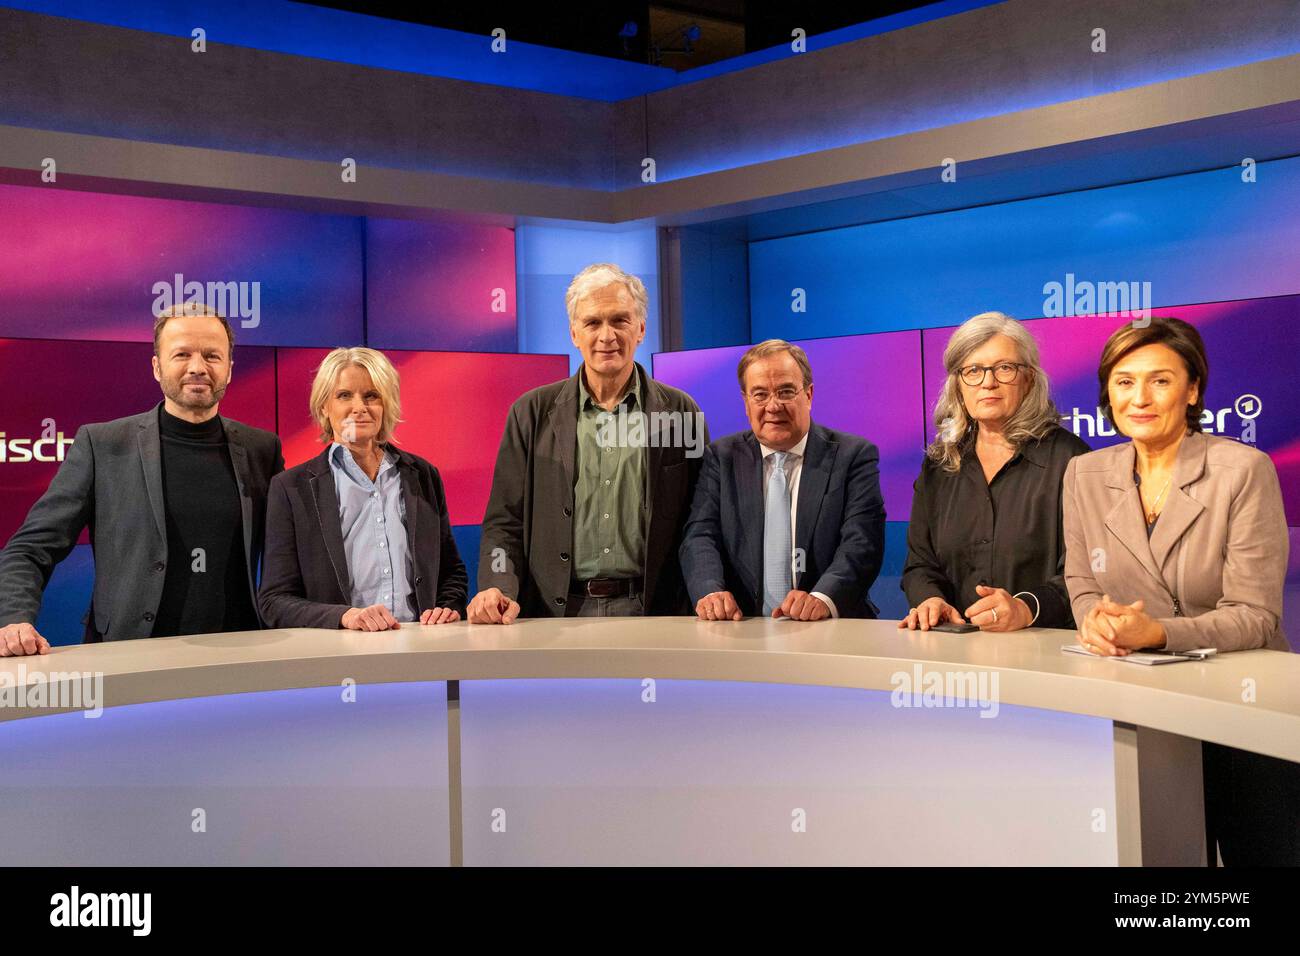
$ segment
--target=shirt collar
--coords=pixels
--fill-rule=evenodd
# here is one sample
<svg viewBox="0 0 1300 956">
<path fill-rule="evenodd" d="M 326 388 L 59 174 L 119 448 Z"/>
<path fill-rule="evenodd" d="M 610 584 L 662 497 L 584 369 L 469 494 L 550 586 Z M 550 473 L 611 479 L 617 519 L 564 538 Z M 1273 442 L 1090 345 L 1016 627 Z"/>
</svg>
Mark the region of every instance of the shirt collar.
<svg viewBox="0 0 1300 956">
<path fill-rule="evenodd" d="M 329 460 L 332 466 L 345 469 L 350 465 L 360 471 L 360 467 L 355 461 L 347 447 L 338 442 L 332 442 L 329 448 Z M 380 467 L 380 472 L 391 466 L 396 464 L 397 457 L 391 448 L 383 447 L 384 454 Z"/>
<path fill-rule="evenodd" d="M 639 405 L 640 381 L 639 369 L 634 361 L 633 371 L 623 395 L 619 398 L 619 403 L 627 402 L 634 406 Z M 579 408 L 584 411 L 590 407 L 603 408 L 596 404 L 585 384 L 585 363 L 579 370 L 577 377 L 579 388 Z"/>
<path fill-rule="evenodd" d="M 794 446 L 788 450 L 787 454 L 802 458 L 808 439 L 808 435 L 806 432 L 802 439 Z M 758 442 L 764 459 L 777 452 L 777 450 Z"/>
<path fill-rule="evenodd" d="M 1009 462 L 1014 462 L 1022 458 L 1042 468 L 1046 468 L 1050 462 L 1050 451 L 1048 447 L 1050 437 L 1050 433 L 1040 439 L 1030 439 L 1022 443 L 1016 450 Z M 962 454 L 962 461 L 978 468 L 978 459 L 976 451 L 976 437 L 973 432 L 965 443 Z"/>
<path fill-rule="evenodd" d="M 1017 452 L 1027 460 L 1040 467 L 1045 468 L 1049 465 L 1049 451 L 1047 447 L 1047 435 L 1042 438 L 1030 440 L 1022 444 Z"/>
</svg>

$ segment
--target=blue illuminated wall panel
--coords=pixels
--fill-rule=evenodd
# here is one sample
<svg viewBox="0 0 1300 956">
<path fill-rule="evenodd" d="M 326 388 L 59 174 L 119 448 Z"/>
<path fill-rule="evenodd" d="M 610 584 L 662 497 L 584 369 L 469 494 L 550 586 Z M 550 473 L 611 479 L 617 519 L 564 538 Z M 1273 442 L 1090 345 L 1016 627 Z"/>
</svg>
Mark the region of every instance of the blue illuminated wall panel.
<svg viewBox="0 0 1300 956">
<path fill-rule="evenodd" d="M 574 275 L 590 264 L 609 261 L 642 279 L 646 286 L 649 300 L 645 338 L 635 356 L 648 370 L 652 354 L 660 348 L 658 239 L 653 225 L 638 223 L 612 228 L 540 220 L 522 223 L 515 229 L 519 300 L 518 339 L 520 352 L 569 354 L 571 372 L 582 363 L 570 336 L 564 294 Z"/>
<path fill-rule="evenodd" d="M 1046 314 L 1044 286 L 1072 274 L 1079 280 L 1149 282 L 1154 303 L 1196 303 L 1300 293 L 1300 162 L 1299 158 L 1258 164 L 1256 182 L 1245 184 L 1236 168 L 754 242 L 750 248 L 750 305 L 753 342 L 772 337 L 791 339 L 952 325 L 992 308 L 1023 318 Z M 805 290 L 806 312 L 792 311 L 793 289 Z"/>
<path fill-rule="evenodd" d="M 700 228 L 681 227 L 676 230 L 680 259 L 682 349 L 697 349 L 748 343 L 750 339 L 749 293 L 748 289 L 750 244 L 734 237 Z"/>
<path fill-rule="evenodd" d="M 90 544 L 80 544 L 75 546 L 69 556 L 55 568 L 45 592 L 43 603 L 35 624 L 37 630 L 53 644 L 76 644 L 81 642 L 84 629 L 83 618 L 90 604 L 93 589 L 94 561 Z"/>
</svg>

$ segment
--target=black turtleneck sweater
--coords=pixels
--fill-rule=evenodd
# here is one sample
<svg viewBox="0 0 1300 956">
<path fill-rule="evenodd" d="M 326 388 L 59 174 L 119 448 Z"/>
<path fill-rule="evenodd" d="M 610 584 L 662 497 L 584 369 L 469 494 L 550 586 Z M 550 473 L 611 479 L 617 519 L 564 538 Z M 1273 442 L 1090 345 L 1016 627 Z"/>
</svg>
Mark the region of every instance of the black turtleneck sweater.
<svg viewBox="0 0 1300 956">
<path fill-rule="evenodd" d="M 163 594 L 152 634 L 156 637 L 258 629 L 259 623 L 252 601 L 244 547 L 241 502 L 224 428 L 218 415 L 198 425 L 176 417 L 160 407 L 161 456 L 168 553 Z"/>
</svg>

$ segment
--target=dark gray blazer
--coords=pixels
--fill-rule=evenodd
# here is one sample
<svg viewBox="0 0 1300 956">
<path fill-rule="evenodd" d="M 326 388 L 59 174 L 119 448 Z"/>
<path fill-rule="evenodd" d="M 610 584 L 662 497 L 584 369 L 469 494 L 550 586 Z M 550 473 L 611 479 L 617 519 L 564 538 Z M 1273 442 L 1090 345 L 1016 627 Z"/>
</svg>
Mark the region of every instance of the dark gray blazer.
<svg viewBox="0 0 1300 956">
<path fill-rule="evenodd" d="M 521 604 L 521 616 L 564 616 L 572 572 L 573 520 L 579 371 L 571 377 L 527 392 L 512 405 L 502 437 L 482 529 L 478 576 L 479 589 L 495 587 Z M 648 505 L 643 584 L 643 599 L 646 615 L 677 615 L 690 611 L 676 555 L 702 458 L 689 458 L 679 441 L 675 447 L 656 447 L 652 437 L 647 452 Z M 699 415 L 699 407 L 687 393 L 653 380 L 638 363 L 644 409 L 650 417 L 663 411 Z M 500 560 L 493 560 L 496 548 L 501 548 Z M 707 428 L 701 439 L 707 444 Z"/>
<path fill-rule="evenodd" d="M 47 489 L 0 554 L 0 626 L 18 622 L 35 623 L 44 591 L 55 566 L 67 556 L 88 525 L 96 569 L 92 601 L 85 619 L 85 643 L 150 637 L 162 595 L 168 558 L 158 405 L 148 412 L 103 423 L 87 424 L 77 431 L 73 445 Z M 284 469 L 280 439 L 275 434 L 222 417 L 241 502 L 244 548 L 251 596 L 256 607 L 256 574 L 263 547 L 266 494 L 272 477 Z"/>
<path fill-rule="evenodd" d="M 841 618 L 875 618 L 879 612 L 867 595 L 883 564 L 885 513 L 879 482 L 877 447 L 858 436 L 812 424 L 805 447 L 796 507 L 796 548 L 803 549 L 806 565 L 793 583 L 796 589 L 829 595 Z M 681 564 L 693 602 L 712 592 L 730 590 L 744 616 L 756 616 L 762 608 L 764 507 L 762 451 L 752 430 L 724 437 L 709 447 L 681 548 Z"/>
<path fill-rule="evenodd" d="M 259 599 L 260 613 L 269 627 L 301 627 L 340 628 L 343 613 L 352 607 L 352 588 L 340 523 L 338 498 L 326 448 L 320 455 L 277 476 L 271 483 L 267 513 L 266 553 Z M 405 507 L 407 540 L 415 574 L 413 584 L 419 612 L 436 606 L 455 609 L 464 617 L 466 608 L 467 574 L 452 535 L 443 484 L 436 468 L 424 459 L 390 445 L 386 447 L 398 456 L 398 468 Z"/>
</svg>

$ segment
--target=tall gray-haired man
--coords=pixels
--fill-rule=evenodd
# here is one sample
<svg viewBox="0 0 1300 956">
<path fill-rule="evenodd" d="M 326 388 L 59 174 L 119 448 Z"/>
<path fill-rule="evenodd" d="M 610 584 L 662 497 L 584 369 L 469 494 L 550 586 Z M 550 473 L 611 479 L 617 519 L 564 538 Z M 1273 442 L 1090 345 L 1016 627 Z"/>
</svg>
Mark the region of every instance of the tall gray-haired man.
<svg viewBox="0 0 1300 956">
<path fill-rule="evenodd" d="M 646 331 L 647 294 L 643 282 L 610 263 L 590 265 L 576 276 L 565 294 L 572 340 L 584 362 L 573 377 L 527 392 L 512 405 L 502 439 L 483 525 L 478 576 L 480 591 L 469 604 L 467 619 L 475 623 L 510 623 L 518 616 L 672 615 L 690 612 L 676 555 L 707 438 L 702 413 L 688 394 L 652 380 L 632 356 Z"/>
</svg>

